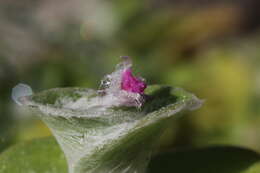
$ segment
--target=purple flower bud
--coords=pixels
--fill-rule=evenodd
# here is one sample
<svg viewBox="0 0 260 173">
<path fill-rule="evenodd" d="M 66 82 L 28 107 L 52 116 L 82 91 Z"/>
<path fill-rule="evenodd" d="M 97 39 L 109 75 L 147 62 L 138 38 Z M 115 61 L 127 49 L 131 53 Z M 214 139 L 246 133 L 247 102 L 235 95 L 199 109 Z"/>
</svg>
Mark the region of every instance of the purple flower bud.
<svg viewBox="0 0 260 173">
<path fill-rule="evenodd" d="M 125 70 L 122 75 L 121 84 L 121 89 L 125 90 L 126 91 L 136 93 L 143 94 L 145 89 L 147 86 L 145 82 L 144 82 L 139 78 L 133 76 L 131 68 L 129 68 Z"/>
<path fill-rule="evenodd" d="M 101 82 L 101 84 L 99 92 L 103 96 L 102 99 L 102 104 L 104 107 L 123 106 L 134 106 L 139 108 L 144 104 L 145 100 L 145 98 L 144 91 L 147 86 L 143 79 L 139 77 L 134 77 L 132 73 L 131 66 L 132 68 L 132 62 L 130 57 L 122 57 L 122 61 L 121 63 L 117 65 L 116 70 L 112 73 L 105 76 L 104 78 Z"/>
</svg>

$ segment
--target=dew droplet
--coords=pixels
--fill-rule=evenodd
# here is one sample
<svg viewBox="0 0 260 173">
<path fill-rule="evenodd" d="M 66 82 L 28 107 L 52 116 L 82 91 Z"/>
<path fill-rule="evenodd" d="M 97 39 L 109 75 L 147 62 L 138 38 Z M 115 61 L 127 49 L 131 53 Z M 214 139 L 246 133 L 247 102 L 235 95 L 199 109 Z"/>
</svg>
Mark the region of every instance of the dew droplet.
<svg viewBox="0 0 260 173">
<path fill-rule="evenodd" d="M 19 105 L 21 106 L 22 104 L 20 100 L 19 100 L 20 98 L 25 96 L 29 96 L 33 94 L 33 92 L 30 86 L 21 83 L 17 85 L 12 89 L 12 94 L 11 96 L 14 101 Z"/>
</svg>

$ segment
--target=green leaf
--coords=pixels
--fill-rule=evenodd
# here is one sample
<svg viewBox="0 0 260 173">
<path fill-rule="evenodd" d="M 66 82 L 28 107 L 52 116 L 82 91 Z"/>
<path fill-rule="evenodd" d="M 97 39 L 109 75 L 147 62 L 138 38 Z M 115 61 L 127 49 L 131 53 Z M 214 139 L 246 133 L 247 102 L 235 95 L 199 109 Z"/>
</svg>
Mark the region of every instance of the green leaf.
<svg viewBox="0 0 260 173">
<path fill-rule="evenodd" d="M 45 123 L 49 126 L 65 154 L 67 159 L 70 173 L 85 173 L 90 172 L 99 173 L 108 172 L 119 173 L 123 172 L 128 173 L 136 172 L 140 173 L 145 172 L 149 159 L 157 140 L 163 131 L 168 125 L 172 116 L 184 110 L 192 110 L 201 106 L 201 101 L 193 95 L 181 89 L 157 85 L 148 87 L 146 92 L 148 99 L 141 109 L 137 109 L 133 107 L 117 107 L 105 108 L 96 104 L 97 100 L 103 99 L 103 97 L 98 95 L 97 91 L 80 88 L 67 88 L 53 89 L 29 96 L 20 99 L 21 103 L 38 111 L 40 116 Z"/>
<path fill-rule="evenodd" d="M 174 172 L 181 173 L 256 173 L 260 172 L 259 166 L 258 164 L 258 168 L 251 168 L 254 164 L 260 161 L 260 155 L 253 151 L 246 149 L 235 147 L 225 147 L 220 146 L 218 147 L 212 147 L 200 149 L 195 149 L 180 151 L 172 152 L 161 154 L 157 156 L 152 159 L 149 165 L 148 173 L 159 173 L 157 172 L 170 173 Z"/>
<path fill-rule="evenodd" d="M 260 155 L 250 150 L 233 147 L 209 147 L 211 148 L 198 149 L 179 151 L 161 154 L 153 158 L 149 165 L 148 173 L 157 173 L 161 172 L 166 173 L 176 172 L 181 173 L 254 173 L 259 173 L 260 167 Z M 32 172 L 43 173 L 67 173 L 67 168 L 65 158 L 58 146 L 53 137 L 46 137 L 48 138 L 37 139 L 24 143 L 13 146 L 0 155 L 0 173 L 28 173 Z"/>
<path fill-rule="evenodd" d="M 32 141 L 16 145 L 11 147 L 5 151 L 0 155 L 0 172 L 3 173 L 67 173 L 67 167 L 65 157 L 53 137 L 49 137 L 47 138 L 37 139 Z"/>
<path fill-rule="evenodd" d="M 260 171 L 260 159 L 258 162 L 249 167 L 246 171 L 245 171 L 241 173 L 259 173 Z"/>
</svg>

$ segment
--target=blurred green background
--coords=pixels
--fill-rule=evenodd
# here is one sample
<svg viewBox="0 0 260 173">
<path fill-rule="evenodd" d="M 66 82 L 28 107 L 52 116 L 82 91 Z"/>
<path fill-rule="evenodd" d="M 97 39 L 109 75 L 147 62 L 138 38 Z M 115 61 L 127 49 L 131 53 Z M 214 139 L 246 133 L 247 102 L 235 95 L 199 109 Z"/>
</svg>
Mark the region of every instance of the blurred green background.
<svg viewBox="0 0 260 173">
<path fill-rule="evenodd" d="M 111 72 L 119 61 L 119 56 L 125 55 L 133 57 L 135 74 L 139 74 L 147 79 L 148 84 L 166 84 L 181 87 L 196 94 L 199 98 L 206 99 L 203 107 L 173 122 L 171 128 L 168 129 L 160 140 L 160 146 L 161 150 L 186 147 L 197 147 L 224 144 L 247 147 L 260 152 L 260 23 L 260 4 L 258 0 L 237 1 L 197 0 L 133 0 L 111 1 L 93 0 L 21 0 L 1 1 L 0 9 L 0 152 L 12 145 L 19 142 L 50 135 L 48 128 L 34 115 L 29 111 L 15 105 L 11 99 L 11 90 L 17 83 L 25 83 L 30 85 L 35 92 L 51 88 L 75 86 L 97 88 L 102 77 L 106 74 Z"/>
</svg>

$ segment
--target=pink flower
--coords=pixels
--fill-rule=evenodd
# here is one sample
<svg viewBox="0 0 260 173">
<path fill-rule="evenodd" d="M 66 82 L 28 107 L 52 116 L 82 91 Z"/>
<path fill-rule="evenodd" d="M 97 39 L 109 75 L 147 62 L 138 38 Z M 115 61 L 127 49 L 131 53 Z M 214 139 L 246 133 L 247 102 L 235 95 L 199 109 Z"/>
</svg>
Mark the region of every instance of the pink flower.
<svg viewBox="0 0 260 173">
<path fill-rule="evenodd" d="M 138 78 L 133 76 L 131 68 L 129 68 L 125 70 L 122 74 L 121 85 L 121 89 L 122 89 L 129 92 L 143 94 L 145 89 L 148 86 L 141 80 L 143 79 Z"/>
<path fill-rule="evenodd" d="M 123 106 L 134 106 L 139 108 L 143 105 L 145 101 L 145 97 L 144 90 L 145 90 L 147 86 L 143 79 L 142 78 L 133 76 L 131 68 L 132 66 L 132 62 L 130 58 L 131 57 L 122 57 L 122 62 L 118 64 L 115 71 L 110 74 L 106 75 L 101 82 L 100 90 L 99 91 L 102 95 L 102 105 L 104 105 L 104 107 Z"/>
</svg>

